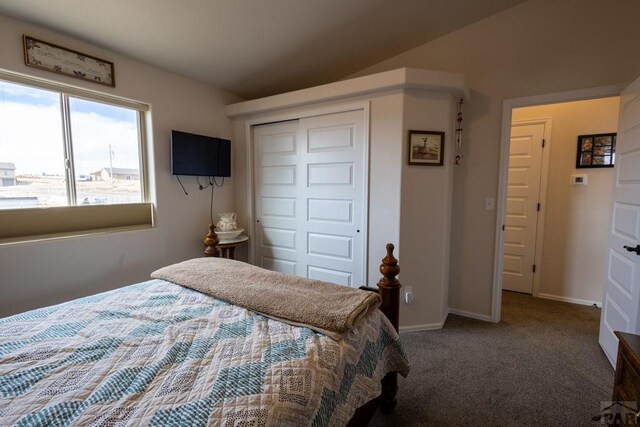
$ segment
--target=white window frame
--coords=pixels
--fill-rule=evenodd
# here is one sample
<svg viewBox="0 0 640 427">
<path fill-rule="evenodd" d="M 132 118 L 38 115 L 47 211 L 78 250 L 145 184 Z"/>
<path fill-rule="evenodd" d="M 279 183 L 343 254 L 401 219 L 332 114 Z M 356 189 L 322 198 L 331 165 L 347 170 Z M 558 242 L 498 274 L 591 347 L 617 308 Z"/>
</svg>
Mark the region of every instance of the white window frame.
<svg viewBox="0 0 640 427">
<path fill-rule="evenodd" d="M 55 92 L 60 94 L 65 160 L 65 176 L 67 184 L 67 206 L 42 208 L 29 208 L 0 210 L 0 245 L 4 244 L 46 239 L 56 237 L 67 237 L 108 231 L 136 229 L 153 227 L 153 207 L 150 202 L 147 145 L 147 122 L 150 109 L 148 104 L 73 86 L 65 85 L 47 80 L 6 71 L 0 69 L 0 80 Z M 76 204 L 76 188 L 72 150 L 73 150 L 70 123 L 69 97 L 77 98 L 130 109 L 137 111 L 140 180 L 142 201 L 138 203 L 115 204 L 95 206 L 84 206 Z"/>
</svg>

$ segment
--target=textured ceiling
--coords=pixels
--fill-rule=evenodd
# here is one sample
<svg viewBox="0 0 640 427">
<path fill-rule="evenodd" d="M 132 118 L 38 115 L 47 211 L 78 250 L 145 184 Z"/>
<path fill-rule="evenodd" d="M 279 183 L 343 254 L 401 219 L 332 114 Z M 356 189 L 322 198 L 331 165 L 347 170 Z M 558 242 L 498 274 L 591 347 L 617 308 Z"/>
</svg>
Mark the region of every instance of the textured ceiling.
<svg viewBox="0 0 640 427">
<path fill-rule="evenodd" d="M 520 3 L 525 0 L 184 0 L 1 0 L 0 14 L 41 25 L 190 78 L 201 81 L 248 99 L 275 94 L 334 81 L 395 55 Z"/>
</svg>

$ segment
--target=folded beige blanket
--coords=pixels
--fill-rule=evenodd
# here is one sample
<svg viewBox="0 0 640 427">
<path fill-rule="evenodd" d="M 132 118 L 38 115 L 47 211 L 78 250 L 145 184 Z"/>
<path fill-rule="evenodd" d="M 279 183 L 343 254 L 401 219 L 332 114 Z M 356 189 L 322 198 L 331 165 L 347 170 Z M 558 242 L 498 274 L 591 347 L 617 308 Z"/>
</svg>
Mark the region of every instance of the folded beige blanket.
<svg viewBox="0 0 640 427">
<path fill-rule="evenodd" d="M 297 326 L 304 326 L 338 340 L 363 317 L 380 305 L 381 300 L 378 294 L 320 281 L 293 276 L 267 270 L 242 262 L 221 258 L 197 258 L 162 268 L 153 272 L 150 277 L 168 281 L 209 295 L 280 321 Z"/>
</svg>

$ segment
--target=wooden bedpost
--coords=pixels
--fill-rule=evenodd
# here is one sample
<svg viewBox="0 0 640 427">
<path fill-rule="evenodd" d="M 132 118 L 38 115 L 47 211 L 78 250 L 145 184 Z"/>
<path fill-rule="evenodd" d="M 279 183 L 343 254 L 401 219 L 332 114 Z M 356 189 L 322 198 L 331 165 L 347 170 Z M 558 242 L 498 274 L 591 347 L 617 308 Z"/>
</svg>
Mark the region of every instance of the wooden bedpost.
<svg viewBox="0 0 640 427">
<path fill-rule="evenodd" d="M 218 247 L 219 240 L 215 231 L 215 225 L 211 224 L 209 226 L 209 231 L 206 236 L 203 242 L 204 242 L 205 248 L 204 253 L 205 257 L 217 257 L 220 255 L 220 251 Z"/>
<path fill-rule="evenodd" d="M 380 267 L 380 271 L 383 276 L 378 283 L 378 291 L 381 296 L 382 301 L 381 306 L 381 310 L 389 319 L 397 332 L 399 328 L 399 304 L 401 283 L 396 278 L 400 271 L 398 260 L 393 256 L 394 245 L 389 242 L 386 246 L 387 254 L 382 260 Z"/>
<path fill-rule="evenodd" d="M 400 271 L 398 261 L 393 255 L 394 245 L 390 243 L 386 245 L 387 253 L 383 259 L 380 268 L 383 277 L 378 283 L 378 291 L 382 299 L 381 309 L 388 318 L 396 330 L 399 331 L 399 310 L 400 292 L 401 284 L 396 278 Z M 398 387 L 397 384 L 397 373 L 393 372 L 386 375 L 382 381 L 382 392 L 380 406 L 381 410 L 385 413 L 391 412 L 397 404 L 396 397 Z"/>
<path fill-rule="evenodd" d="M 380 267 L 380 271 L 384 277 L 378 281 L 377 288 L 364 286 L 359 287 L 362 290 L 378 293 L 381 297 L 381 304 L 380 309 L 397 331 L 399 328 L 399 310 L 400 290 L 401 286 L 399 282 L 396 278 L 400 271 L 398 261 L 393 255 L 394 245 L 390 243 L 386 245 L 387 254 L 382 260 Z M 381 380 L 382 394 L 376 399 L 359 408 L 347 426 L 366 426 L 379 405 L 383 413 L 389 413 L 393 410 L 397 403 L 396 399 L 397 389 L 397 373 L 391 371 Z"/>
</svg>

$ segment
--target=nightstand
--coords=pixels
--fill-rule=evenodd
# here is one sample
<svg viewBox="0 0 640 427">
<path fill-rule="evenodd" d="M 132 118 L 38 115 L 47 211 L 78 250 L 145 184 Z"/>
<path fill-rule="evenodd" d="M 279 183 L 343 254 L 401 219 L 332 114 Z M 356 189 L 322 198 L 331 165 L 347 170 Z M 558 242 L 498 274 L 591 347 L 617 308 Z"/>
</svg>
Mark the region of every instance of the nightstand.
<svg viewBox="0 0 640 427">
<path fill-rule="evenodd" d="M 235 248 L 242 245 L 246 244 L 250 237 L 243 235 L 239 236 L 230 240 L 219 241 L 217 246 L 221 251 L 221 257 L 230 259 L 234 259 L 235 253 Z"/>
<path fill-rule="evenodd" d="M 640 336 L 638 335 L 616 331 L 615 334 L 619 340 L 617 360 L 612 401 L 616 402 L 636 402 L 636 412 L 640 407 Z"/>
</svg>

